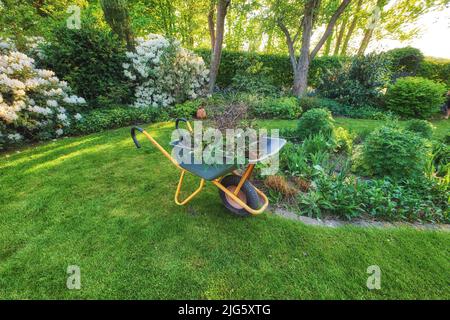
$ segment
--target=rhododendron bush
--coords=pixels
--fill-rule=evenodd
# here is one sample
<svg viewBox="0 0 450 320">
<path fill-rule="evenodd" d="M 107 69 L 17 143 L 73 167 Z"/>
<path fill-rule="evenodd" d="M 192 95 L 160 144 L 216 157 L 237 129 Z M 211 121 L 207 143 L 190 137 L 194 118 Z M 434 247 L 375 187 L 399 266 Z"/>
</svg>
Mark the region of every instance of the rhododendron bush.
<svg viewBox="0 0 450 320">
<path fill-rule="evenodd" d="M 135 107 L 150 106 L 166 106 L 205 95 L 209 72 L 202 58 L 190 51 L 181 47 L 179 42 L 166 39 L 158 35 L 150 34 L 143 38 L 137 38 L 136 52 L 127 52 L 127 56 L 131 62 L 123 64 L 125 75 L 135 83 Z"/>
<path fill-rule="evenodd" d="M 33 59 L 22 53 L 17 51 L 12 44 L 0 40 L 0 148 L 26 140 L 41 140 L 60 136 L 68 131 L 72 122 L 81 120 L 81 115 L 74 112 L 76 106 L 86 103 L 83 98 L 70 94 L 70 89 L 66 82 L 59 80 L 52 71 L 35 68 Z"/>
</svg>

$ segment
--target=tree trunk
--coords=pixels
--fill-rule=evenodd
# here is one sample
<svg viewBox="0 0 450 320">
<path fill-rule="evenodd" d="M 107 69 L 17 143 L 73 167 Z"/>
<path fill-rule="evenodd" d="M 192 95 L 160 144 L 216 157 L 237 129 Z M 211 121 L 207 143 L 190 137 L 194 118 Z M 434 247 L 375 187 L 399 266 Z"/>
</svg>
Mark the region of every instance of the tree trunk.
<svg viewBox="0 0 450 320">
<path fill-rule="evenodd" d="M 331 51 L 331 47 L 333 39 L 333 32 L 332 32 L 327 39 L 325 44 L 324 51 L 324 56 L 329 56 L 329 55 Z"/>
<path fill-rule="evenodd" d="M 304 95 L 306 91 L 308 82 L 308 73 L 311 60 L 314 58 L 332 32 L 337 20 L 345 10 L 351 0 L 343 0 L 342 2 L 331 18 L 324 33 L 311 54 L 309 52 L 315 12 L 319 5 L 320 1 L 318 0 L 310 0 L 305 5 L 302 29 L 302 41 L 300 55 L 294 75 L 293 93 L 297 96 L 300 97 Z"/>
<path fill-rule="evenodd" d="M 307 88 L 308 77 L 308 73 L 310 62 L 310 54 L 309 52 L 312 32 L 313 24 L 313 16 L 315 11 L 319 4 L 319 0 L 310 0 L 305 3 L 305 7 L 303 20 L 302 27 L 302 39 L 301 43 L 300 56 L 296 65 L 294 72 L 293 94 L 300 97 L 304 94 Z"/>
<path fill-rule="evenodd" d="M 294 78 L 293 85 L 293 92 L 297 97 L 303 96 L 307 88 L 309 67 L 312 60 L 322 47 L 325 42 L 330 36 L 337 21 L 340 16 L 345 10 L 351 0 L 343 0 L 342 2 L 330 19 L 325 31 L 318 43 L 312 52 L 310 53 L 310 48 L 312 31 L 317 10 L 320 4 L 320 0 L 309 0 L 305 2 L 304 9 L 304 14 L 302 20 L 302 36 L 300 54 L 298 61 L 295 58 L 295 52 L 294 45 L 299 33 L 296 34 L 293 39 L 291 37 L 287 29 L 280 19 L 277 22 L 279 26 L 286 36 L 286 41 L 288 46 L 291 63 L 293 67 Z"/>
<path fill-rule="evenodd" d="M 128 52 L 129 51 L 135 51 L 135 44 L 134 35 L 132 30 L 126 1 L 124 0 L 101 0 L 101 5 L 104 15 L 106 21 L 109 25 L 114 33 L 116 33 L 120 39 L 126 42 Z"/>
<path fill-rule="evenodd" d="M 294 74 L 296 71 L 297 61 L 296 61 L 294 44 L 295 44 L 297 38 L 298 32 L 294 37 L 294 39 L 292 39 L 289 32 L 287 28 L 281 20 L 278 20 L 277 23 L 278 25 L 285 35 L 287 47 L 288 47 L 288 51 L 292 68 L 294 70 Z"/>
<path fill-rule="evenodd" d="M 341 53 L 341 55 L 345 56 L 347 53 L 348 45 L 352 35 L 353 35 L 354 32 L 357 24 L 358 18 L 358 14 L 362 5 L 363 0 L 359 0 L 357 4 L 356 10 L 353 18 L 349 28 L 343 42 Z"/>
<path fill-rule="evenodd" d="M 314 58 L 321 48 L 327 39 L 330 34 L 331 34 L 336 22 L 345 10 L 349 4 L 351 0 L 343 0 L 339 7 L 338 8 L 331 17 L 326 29 L 323 35 L 316 46 L 311 53 L 311 60 Z"/>
<path fill-rule="evenodd" d="M 365 52 L 367 48 L 371 38 L 373 34 L 373 28 L 370 28 L 365 30 L 364 36 L 362 40 L 357 54 L 360 55 L 364 55 Z"/>
<path fill-rule="evenodd" d="M 339 53 L 340 48 L 344 34 L 346 25 L 347 23 L 347 19 L 344 19 L 341 24 L 340 29 L 338 33 L 338 34 L 334 51 L 334 55 L 338 55 Z"/>
<path fill-rule="evenodd" d="M 208 14 L 208 25 L 210 37 L 211 46 L 211 50 L 212 52 L 214 51 L 215 37 L 214 18 L 214 12 L 215 4 L 215 0 L 211 0 Z"/>
<path fill-rule="evenodd" d="M 218 0 L 217 9 L 216 25 L 214 46 L 212 51 L 210 71 L 210 75 L 209 90 L 211 94 L 214 89 L 216 81 L 220 63 L 222 48 L 224 33 L 225 19 L 227 12 L 228 7 L 231 1 L 232 0 Z"/>
</svg>

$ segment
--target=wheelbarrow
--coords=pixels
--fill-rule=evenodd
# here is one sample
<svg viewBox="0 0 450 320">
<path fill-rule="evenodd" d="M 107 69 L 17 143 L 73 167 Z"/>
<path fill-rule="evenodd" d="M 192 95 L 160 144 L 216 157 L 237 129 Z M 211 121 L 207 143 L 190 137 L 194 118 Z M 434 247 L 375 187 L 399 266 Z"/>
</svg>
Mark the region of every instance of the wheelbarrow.
<svg viewBox="0 0 450 320">
<path fill-rule="evenodd" d="M 169 159 L 181 172 L 174 199 L 177 205 L 185 205 L 201 192 L 206 181 L 211 181 L 218 189 L 220 197 L 225 207 L 230 211 L 241 216 L 257 215 L 263 212 L 267 207 L 269 203 L 267 196 L 249 181 L 256 163 L 264 160 L 278 153 L 285 144 L 287 140 L 276 138 L 266 137 L 267 140 L 263 141 L 266 145 L 265 153 L 256 159 L 248 160 L 248 163 L 242 175 L 237 172 L 237 165 L 233 163 L 229 164 L 225 163 L 221 164 L 197 164 L 191 159 L 185 162 L 177 160 L 158 143 L 150 134 L 140 127 L 131 127 L 131 136 L 137 148 L 141 147 L 136 137 L 136 130 L 145 135 L 147 139 Z M 191 194 L 183 200 L 180 200 L 180 194 L 182 187 L 184 176 L 188 172 L 200 178 L 200 182 L 198 188 Z M 186 148 L 181 137 L 179 140 L 173 141 L 169 144 L 174 148 Z M 177 130 L 180 121 L 185 122 L 189 132 L 192 132 L 192 127 L 185 118 L 176 119 L 175 126 Z"/>
</svg>

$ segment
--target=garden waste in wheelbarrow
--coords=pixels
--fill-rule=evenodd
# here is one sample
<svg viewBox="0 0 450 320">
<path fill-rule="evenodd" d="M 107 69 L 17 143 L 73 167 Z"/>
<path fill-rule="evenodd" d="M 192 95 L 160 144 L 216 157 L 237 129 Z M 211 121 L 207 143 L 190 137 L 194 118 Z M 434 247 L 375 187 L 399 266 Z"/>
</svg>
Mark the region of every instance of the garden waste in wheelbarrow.
<svg viewBox="0 0 450 320">
<path fill-rule="evenodd" d="M 264 137 L 259 141 L 266 146 L 264 154 L 255 159 L 248 160 L 248 164 L 242 175 L 237 174 L 237 165 L 233 163 L 229 164 L 224 158 L 224 163 L 220 164 L 216 164 L 195 163 L 194 158 L 194 151 L 184 144 L 181 138 L 170 143 L 176 153 L 182 149 L 189 154 L 188 161 L 178 161 L 173 157 L 147 132 L 141 128 L 137 127 L 131 127 L 131 136 L 137 148 L 141 147 L 136 138 L 136 130 L 144 134 L 150 141 L 157 148 L 177 167 L 181 170 L 180 179 L 175 194 L 175 203 L 179 205 L 185 205 L 197 195 L 203 188 L 205 181 L 211 181 L 219 190 L 219 194 L 226 208 L 232 212 L 241 216 L 256 215 L 261 213 L 268 207 L 268 200 L 266 195 L 252 184 L 250 183 L 249 179 L 253 171 L 255 164 L 277 154 L 285 144 L 287 140 L 269 137 Z M 180 200 L 179 196 L 186 171 L 187 171 L 201 178 L 198 188 L 184 200 Z M 192 133 L 192 128 L 186 119 L 176 119 L 176 128 L 177 130 L 179 121 L 185 121 L 189 130 Z"/>
</svg>

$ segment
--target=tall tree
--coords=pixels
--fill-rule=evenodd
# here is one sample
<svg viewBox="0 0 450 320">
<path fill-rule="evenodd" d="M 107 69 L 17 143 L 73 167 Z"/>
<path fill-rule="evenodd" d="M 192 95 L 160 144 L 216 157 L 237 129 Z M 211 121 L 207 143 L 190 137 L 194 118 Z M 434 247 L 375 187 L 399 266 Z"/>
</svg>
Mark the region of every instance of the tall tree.
<svg viewBox="0 0 450 320">
<path fill-rule="evenodd" d="M 211 50 L 210 79 L 209 86 L 209 91 L 212 93 L 214 89 L 218 73 L 221 58 L 222 48 L 224 36 L 225 23 L 225 19 L 231 0 L 217 0 L 215 15 L 216 22 L 215 23 L 215 29 L 211 29 L 214 27 L 214 23 L 209 22 L 211 42 L 212 47 Z M 211 5 L 215 5 L 212 3 L 216 1 L 212 0 L 211 0 Z M 210 22 L 210 15 L 208 20 Z"/>
<path fill-rule="evenodd" d="M 125 41 L 127 45 L 127 49 L 130 51 L 135 51 L 135 46 L 134 35 L 131 27 L 126 0 L 102 0 L 100 1 L 104 16 L 106 21 L 114 32 L 119 36 L 119 38 Z"/>
<path fill-rule="evenodd" d="M 364 32 L 364 35 L 358 50 L 358 55 L 364 55 L 365 52 L 368 46 L 373 34 L 375 28 L 381 18 L 381 14 L 384 8 L 388 1 L 389 0 L 377 0 L 376 6 L 375 6 L 372 10 L 371 16 L 367 24 L 366 28 Z"/>
<path fill-rule="evenodd" d="M 337 35 L 336 43 L 334 51 L 334 55 L 339 55 L 340 47 L 343 39 L 346 26 L 348 21 L 348 17 L 345 17 L 341 23 L 339 29 L 339 31 Z"/>
<path fill-rule="evenodd" d="M 351 21 L 350 25 L 344 38 L 341 51 L 341 55 L 345 56 L 347 53 L 348 46 L 351 38 L 356 28 L 358 21 L 363 0 L 358 0 L 356 7 L 352 10 L 351 14 L 353 17 Z"/>
<path fill-rule="evenodd" d="M 276 8 L 279 15 L 277 18 L 277 24 L 284 34 L 288 48 L 290 59 L 294 74 L 293 93 L 297 96 L 301 96 L 306 92 L 308 81 L 308 74 L 310 63 L 314 58 L 322 47 L 332 32 L 337 21 L 349 4 L 351 0 L 343 0 L 334 12 L 329 19 L 325 30 L 315 47 L 310 51 L 313 28 L 318 16 L 321 0 L 305 0 L 303 10 L 298 29 L 293 37 L 285 23 L 283 13 L 290 8 Z M 300 54 L 297 60 L 295 44 L 301 32 L 301 39 Z M 280 5 L 279 1 L 276 5 Z"/>
</svg>

